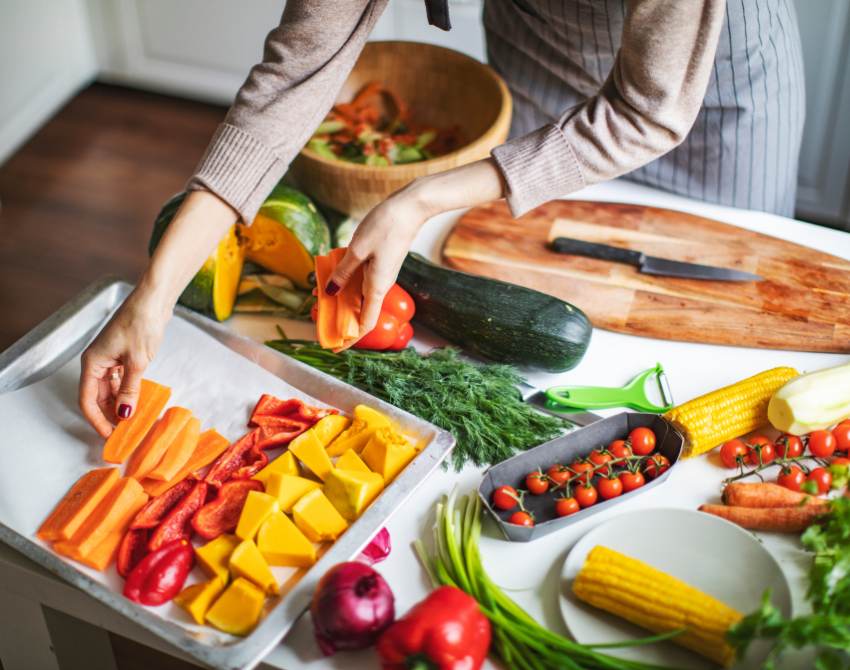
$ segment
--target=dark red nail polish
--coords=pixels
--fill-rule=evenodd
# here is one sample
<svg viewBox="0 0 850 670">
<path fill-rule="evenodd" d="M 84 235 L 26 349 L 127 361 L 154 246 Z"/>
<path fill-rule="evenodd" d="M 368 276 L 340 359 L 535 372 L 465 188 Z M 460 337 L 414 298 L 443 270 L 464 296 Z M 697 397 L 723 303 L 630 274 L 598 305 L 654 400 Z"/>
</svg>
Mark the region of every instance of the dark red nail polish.
<svg viewBox="0 0 850 670">
<path fill-rule="evenodd" d="M 329 281 L 327 285 L 325 290 L 328 295 L 332 296 L 336 294 L 340 291 L 340 287 L 333 281 Z"/>
<path fill-rule="evenodd" d="M 131 405 L 123 403 L 119 405 L 117 414 L 120 418 L 125 419 L 129 417 L 131 413 Z"/>
</svg>

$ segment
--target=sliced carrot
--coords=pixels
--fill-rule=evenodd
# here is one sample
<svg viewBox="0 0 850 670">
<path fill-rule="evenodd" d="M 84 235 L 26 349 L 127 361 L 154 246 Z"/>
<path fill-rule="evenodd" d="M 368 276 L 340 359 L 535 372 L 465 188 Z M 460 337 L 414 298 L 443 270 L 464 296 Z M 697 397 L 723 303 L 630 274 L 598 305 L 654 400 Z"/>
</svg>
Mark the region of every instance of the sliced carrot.
<svg viewBox="0 0 850 670">
<path fill-rule="evenodd" d="M 178 434 L 154 469 L 148 474 L 149 478 L 165 481 L 169 481 L 174 478 L 181 469 L 189 460 L 197 445 L 200 433 L 200 421 L 193 416 Z"/>
<path fill-rule="evenodd" d="M 192 417 L 191 411 L 181 407 L 170 407 L 148 433 L 140 446 L 133 454 L 125 470 L 125 475 L 139 479 L 146 477 L 158 464 L 179 433 Z"/>
<path fill-rule="evenodd" d="M 756 483 L 734 482 L 727 485 L 723 491 L 723 500 L 726 505 L 754 508 L 766 508 L 789 507 L 800 505 L 818 504 L 824 501 L 807 493 L 790 490 L 777 484 L 766 482 Z"/>
<path fill-rule="evenodd" d="M 231 443 L 214 429 L 209 429 L 201 434 L 196 447 L 189 460 L 170 481 L 162 481 L 149 478 L 142 479 L 141 483 L 147 493 L 152 496 L 157 496 L 164 492 L 181 481 L 190 474 L 199 470 L 213 462 Z"/>
<path fill-rule="evenodd" d="M 335 267 L 333 261 L 330 256 L 316 256 L 315 261 L 315 267 L 317 286 L 317 297 L 318 311 L 316 324 L 317 332 L 317 337 L 321 346 L 327 349 L 333 349 L 342 345 L 342 339 L 337 328 L 337 302 L 335 296 L 328 295 L 325 289 Z"/>
<path fill-rule="evenodd" d="M 345 285 L 336 296 L 336 309 L 337 329 L 342 341 L 335 351 L 345 349 L 357 341 L 359 333 L 359 319 L 362 302 L 362 288 L 363 278 L 362 269 L 358 268 Z M 329 253 L 334 269 L 340 264 L 346 252 L 345 248 L 335 248 Z"/>
<path fill-rule="evenodd" d="M 817 520 L 817 518 L 829 512 L 830 506 L 826 503 L 801 506 L 772 508 L 753 508 L 737 506 L 706 504 L 699 507 L 699 511 L 705 512 L 723 518 L 749 530 L 799 533 Z"/>
<path fill-rule="evenodd" d="M 37 531 L 37 536 L 44 541 L 66 540 L 73 536 L 87 518 L 113 487 L 119 476 L 118 468 L 112 467 L 91 470 L 78 479 L 56 506 Z"/>
<path fill-rule="evenodd" d="M 79 561 L 88 560 L 92 557 L 99 546 L 113 532 L 123 533 L 135 515 L 147 501 L 148 496 L 137 481 L 127 476 L 118 480 L 110 492 L 95 509 L 71 539 L 57 542 L 52 547 L 58 553 Z"/>
<path fill-rule="evenodd" d="M 121 420 L 107 440 L 103 449 L 103 460 L 112 463 L 122 463 L 127 460 L 140 444 L 160 414 L 170 398 L 171 392 L 170 388 L 143 378 L 136 411 L 129 419 Z"/>
<path fill-rule="evenodd" d="M 120 543 L 125 532 L 118 530 L 109 533 L 90 555 L 86 556 L 81 556 L 75 560 L 87 566 L 102 572 L 109 566 L 116 557 Z"/>
</svg>

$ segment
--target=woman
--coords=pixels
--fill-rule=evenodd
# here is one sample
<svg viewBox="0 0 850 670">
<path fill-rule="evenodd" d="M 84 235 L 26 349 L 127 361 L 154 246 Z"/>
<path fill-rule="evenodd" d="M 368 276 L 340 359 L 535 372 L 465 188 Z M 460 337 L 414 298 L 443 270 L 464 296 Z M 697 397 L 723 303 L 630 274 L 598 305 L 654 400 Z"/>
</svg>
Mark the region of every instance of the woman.
<svg viewBox="0 0 850 670">
<path fill-rule="evenodd" d="M 328 292 L 338 292 L 359 265 L 364 265 L 364 300 L 360 323 L 361 335 L 375 326 L 382 300 L 419 228 L 434 214 L 505 197 L 516 217 L 544 202 L 577 191 L 586 185 L 628 174 L 630 179 L 705 200 L 790 215 L 793 211 L 797 160 L 803 121 L 803 82 L 800 42 L 791 0 L 621 0 L 485 0 L 484 17 L 490 62 L 507 80 L 514 98 L 513 139 L 494 150 L 488 159 L 417 180 L 374 208 L 359 226 L 348 251 L 328 284 Z M 83 356 L 79 398 L 82 412 L 102 435 L 110 434 L 114 417 L 129 417 L 135 408 L 142 374 L 155 354 L 179 294 L 226 231 L 237 219 L 250 224 L 259 206 L 327 112 L 388 0 L 288 0 L 280 26 L 268 35 L 262 62 L 253 68 L 189 184 L 190 193 L 161 242 L 137 288 Z M 447 23 L 445 1 L 427 0 L 429 21 Z"/>
</svg>

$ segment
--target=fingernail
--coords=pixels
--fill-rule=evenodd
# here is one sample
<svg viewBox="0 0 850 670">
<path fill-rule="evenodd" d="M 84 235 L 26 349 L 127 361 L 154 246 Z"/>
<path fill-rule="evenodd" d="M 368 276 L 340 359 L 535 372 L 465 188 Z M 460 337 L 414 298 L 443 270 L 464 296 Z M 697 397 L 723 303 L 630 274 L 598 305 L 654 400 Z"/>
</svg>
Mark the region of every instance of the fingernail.
<svg viewBox="0 0 850 670">
<path fill-rule="evenodd" d="M 131 405 L 124 403 L 119 405 L 117 414 L 120 418 L 125 419 L 129 417 L 131 413 Z"/>
<path fill-rule="evenodd" d="M 334 281 L 329 281 L 325 289 L 327 294 L 331 296 L 335 295 L 339 292 L 340 288 Z"/>
</svg>

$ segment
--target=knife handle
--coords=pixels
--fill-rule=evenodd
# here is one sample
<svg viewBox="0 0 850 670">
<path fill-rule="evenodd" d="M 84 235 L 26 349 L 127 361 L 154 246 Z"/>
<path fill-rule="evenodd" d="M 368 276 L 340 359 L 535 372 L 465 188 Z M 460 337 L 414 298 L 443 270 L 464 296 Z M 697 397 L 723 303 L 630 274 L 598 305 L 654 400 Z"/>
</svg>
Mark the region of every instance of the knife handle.
<svg viewBox="0 0 850 670">
<path fill-rule="evenodd" d="M 585 256 L 602 260 L 625 263 L 639 267 L 645 262 L 645 255 L 641 252 L 628 249 L 563 237 L 556 237 L 552 243 L 552 249 L 559 253 Z"/>
</svg>

